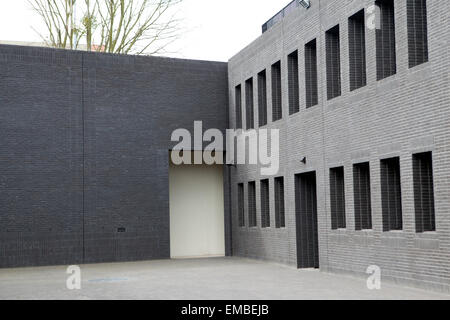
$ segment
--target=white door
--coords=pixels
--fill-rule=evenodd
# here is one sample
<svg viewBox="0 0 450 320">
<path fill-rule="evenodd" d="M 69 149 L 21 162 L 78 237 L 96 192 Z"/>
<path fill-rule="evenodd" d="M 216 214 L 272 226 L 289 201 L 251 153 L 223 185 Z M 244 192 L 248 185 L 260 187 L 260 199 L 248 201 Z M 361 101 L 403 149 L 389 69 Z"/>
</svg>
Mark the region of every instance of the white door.
<svg viewBox="0 0 450 320">
<path fill-rule="evenodd" d="M 170 200 L 170 245 L 172 258 L 186 258 L 220 256 L 225 256 L 224 223 L 223 167 L 219 165 L 183 165 L 177 166 L 170 163 L 169 172 Z"/>
</svg>

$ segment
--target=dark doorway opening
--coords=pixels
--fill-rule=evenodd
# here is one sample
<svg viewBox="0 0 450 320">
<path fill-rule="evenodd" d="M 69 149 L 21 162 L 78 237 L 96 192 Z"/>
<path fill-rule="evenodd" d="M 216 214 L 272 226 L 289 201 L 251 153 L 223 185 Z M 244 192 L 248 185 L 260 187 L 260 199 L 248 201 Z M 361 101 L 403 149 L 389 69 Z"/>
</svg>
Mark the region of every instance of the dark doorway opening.
<svg viewBox="0 0 450 320">
<path fill-rule="evenodd" d="M 297 248 L 297 268 L 319 268 L 318 228 L 317 215 L 316 173 L 314 172 L 295 175 L 295 182 L 296 206 L 296 226 Z"/>
</svg>

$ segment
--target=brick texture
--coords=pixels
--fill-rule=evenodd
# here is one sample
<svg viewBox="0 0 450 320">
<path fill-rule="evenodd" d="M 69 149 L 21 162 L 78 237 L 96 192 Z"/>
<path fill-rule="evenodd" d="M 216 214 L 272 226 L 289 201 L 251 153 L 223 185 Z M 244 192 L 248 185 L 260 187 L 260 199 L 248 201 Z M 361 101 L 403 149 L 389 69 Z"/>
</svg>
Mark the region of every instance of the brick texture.
<svg viewBox="0 0 450 320">
<path fill-rule="evenodd" d="M 0 267 L 6 267 L 141 260 L 170 257 L 168 172 L 170 137 L 174 129 L 185 128 L 193 132 L 194 120 L 202 120 L 204 130 L 211 128 L 225 129 L 228 123 L 227 64 L 222 63 L 153 57 L 123 56 L 15 46 L 0 46 Z M 228 171 L 225 167 L 225 198 L 228 202 Z M 226 231 L 228 240 L 231 228 L 227 212 Z M 227 239 L 227 253 L 232 253 Z"/>
</svg>

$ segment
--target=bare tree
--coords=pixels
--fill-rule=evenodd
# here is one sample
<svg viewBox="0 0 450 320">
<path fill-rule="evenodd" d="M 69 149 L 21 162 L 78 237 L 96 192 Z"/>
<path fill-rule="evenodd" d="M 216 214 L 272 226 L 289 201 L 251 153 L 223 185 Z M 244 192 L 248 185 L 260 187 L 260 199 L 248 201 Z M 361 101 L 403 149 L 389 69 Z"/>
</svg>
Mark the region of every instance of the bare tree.
<svg viewBox="0 0 450 320">
<path fill-rule="evenodd" d="M 41 17 L 46 27 L 46 34 L 39 34 L 50 47 L 78 49 L 81 43 L 85 44 L 87 50 L 124 54 L 156 54 L 161 52 L 178 37 L 180 29 L 173 8 L 183 0 L 57 0 L 28 0 L 34 9 Z M 77 19 L 76 14 L 81 11 L 82 15 L 81 19 Z"/>
<path fill-rule="evenodd" d="M 43 20 L 48 32 L 48 36 L 45 38 L 42 34 L 38 32 L 45 42 L 52 47 L 73 49 L 77 48 L 80 30 L 76 27 L 74 19 L 74 8 L 76 0 L 36 0 L 30 2 L 33 7 Z"/>
</svg>

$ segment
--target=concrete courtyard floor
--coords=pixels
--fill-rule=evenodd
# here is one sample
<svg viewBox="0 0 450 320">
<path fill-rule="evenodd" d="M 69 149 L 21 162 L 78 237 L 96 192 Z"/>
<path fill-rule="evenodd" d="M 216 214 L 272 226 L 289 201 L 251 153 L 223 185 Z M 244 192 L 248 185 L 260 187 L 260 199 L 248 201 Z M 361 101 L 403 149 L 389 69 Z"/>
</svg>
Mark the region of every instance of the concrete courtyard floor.
<svg viewBox="0 0 450 320">
<path fill-rule="evenodd" d="M 365 299 L 450 299 L 448 295 L 400 286 L 383 281 L 381 290 L 368 290 L 365 279 L 325 273 L 314 270 L 299 270 L 286 266 L 266 262 L 237 258 L 209 258 L 211 259 L 169 260 L 123 263 L 81 265 L 82 290 L 67 290 L 66 285 L 67 276 L 65 266 L 5 269 L 0 269 L 0 299 L 164 299 L 198 300 L 221 299 L 254 300 L 271 299 L 350 299 L 354 300 Z"/>
</svg>

